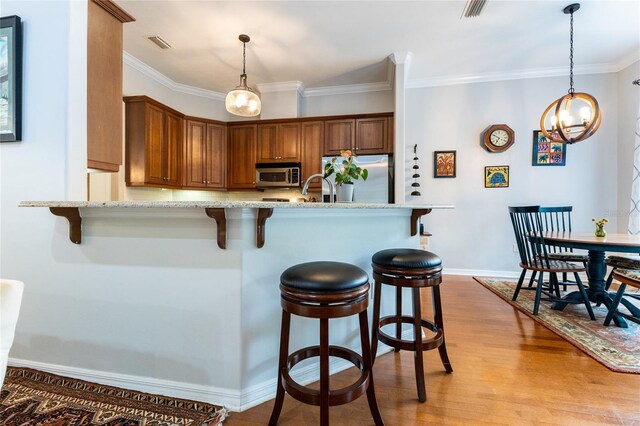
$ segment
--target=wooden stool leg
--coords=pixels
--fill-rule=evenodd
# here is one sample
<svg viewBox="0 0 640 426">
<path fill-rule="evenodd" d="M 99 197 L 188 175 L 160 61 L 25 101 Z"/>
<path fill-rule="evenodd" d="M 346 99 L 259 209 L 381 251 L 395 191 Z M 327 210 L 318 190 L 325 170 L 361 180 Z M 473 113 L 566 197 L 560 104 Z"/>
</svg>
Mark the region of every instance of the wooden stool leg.
<svg viewBox="0 0 640 426">
<path fill-rule="evenodd" d="M 372 369 L 373 364 L 372 359 L 372 354 L 369 345 L 369 339 L 367 312 L 363 310 L 359 315 L 360 331 L 364 371 L 369 373 L 369 382 L 366 393 L 369 407 L 376 426 L 380 426 L 384 425 L 376 400 L 375 393 Z"/>
<path fill-rule="evenodd" d="M 420 289 L 417 287 L 412 289 L 413 308 L 414 328 L 414 353 L 415 369 L 418 398 L 420 402 L 426 402 L 426 394 L 424 373 L 423 360 L 422 337 L 421 314 Z"/>
<path fill-rule="evenodd" d="M 325 318 L 321 318 L 320 321 L 320 422 L 321 426 L 329 426 L 329 359 L 329 320 Z"/>
<path fill-rule="evenodd" d="M 439 354 L 444 367 L 447 373 L 453 372 L 453 370 L 447 353 L 446 346 L 446 340 L 444 331 L 442 309 L 440 293 L 440 286 L 438 285 L 432 287 L 432 298 L 433 308 L 435 316 L 435 324 L 438 330 L 442 330 L 443 335 L 443 339 L 441 344 L 438 348 Z"/>
<path fill-rule="evenodd" d="M 283 404 L 285 395 L 285 391 L 282 380 L 282 371 L 287 368 L 286 366 L 288 354 L 289 340 L 291 314 L 283 310 L 282 315 L 280 347 L 277 377 L 277 393 L 271 417 L 268 425 L 273 426 L 277 425 L 278 420 Z"/>
<path fill-rule="evenodd" d="M 375 363 L 377 352 L 378 340 L 377 336 L 377 332 L 379 328 L 380 313 L 381 295 L 381 288 L 382 286 L 380 282 L 375 282 L 374 299 L 374 304 L 372 324 L 371 342 L 372 364 Z"/>
<path fill-rule="evenodd" d="M 396 338 L 401 340 L 402 332 L 402 324 L 399 320 L 399 318 L 402 314 L 402 287 L 398 286 L 396 289 L 396 316 L 398 317 L 398 321 L 396 324 Z M 398 352 L 401 350 L 395 347 L 394 352 Z"/>
</svg>

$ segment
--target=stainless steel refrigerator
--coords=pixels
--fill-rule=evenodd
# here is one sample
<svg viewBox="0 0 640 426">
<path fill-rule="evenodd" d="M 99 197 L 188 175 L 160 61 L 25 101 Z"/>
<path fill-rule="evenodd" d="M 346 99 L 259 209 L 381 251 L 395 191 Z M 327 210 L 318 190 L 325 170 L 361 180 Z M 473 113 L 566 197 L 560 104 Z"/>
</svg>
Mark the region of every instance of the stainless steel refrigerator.
<svg viewBox="0 0 640 426">
<path fill-rule="evenodd" d="M 393 203 L 393 164 L 389 162 L 389 155 L 363 155 L 355 158 L 354 162 L 360 167 L 368 170 L 368 177 L 366 181 L 360 179 L 355 182 L 353 202 L 366 203 Z M 329 201 L 329 185 L 323 181 L 323 201 Z M 326 163 L 331 161 L 333 157 L 322 157 L 322 171 Z M 335 183 L 335 175 L 331 175 L 328 179 Z"/>
</svg>

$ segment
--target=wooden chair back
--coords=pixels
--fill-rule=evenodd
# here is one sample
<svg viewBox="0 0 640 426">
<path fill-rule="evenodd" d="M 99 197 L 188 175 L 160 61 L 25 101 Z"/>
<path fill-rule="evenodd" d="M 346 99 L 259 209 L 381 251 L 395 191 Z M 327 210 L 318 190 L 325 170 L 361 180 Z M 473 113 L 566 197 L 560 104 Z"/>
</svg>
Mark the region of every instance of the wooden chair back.
<svg viewBox="0 0 640 426">
<path fill-rule="evenodd" d="M 547 249 L 543 236 L 544 230 L 540 210 L 540 206 L 527 206 L 523 207 L 509 207 L 509 212 L 514 231 L 519 254 L 522 266 L 541 268 L 550 268 Z"/>
<path fill-rule="evenodd" d="M 571 232 L 571 218 L 572 206 L 559 206 L 557 207 L 540 207 L 541 223 L 542 223 L 543 231 L 564 232 Z M 573 249 L 565 248 L 551 245 L 547 247 L 547 250 L 552 253 L 573 252 Z"/>
</svg>

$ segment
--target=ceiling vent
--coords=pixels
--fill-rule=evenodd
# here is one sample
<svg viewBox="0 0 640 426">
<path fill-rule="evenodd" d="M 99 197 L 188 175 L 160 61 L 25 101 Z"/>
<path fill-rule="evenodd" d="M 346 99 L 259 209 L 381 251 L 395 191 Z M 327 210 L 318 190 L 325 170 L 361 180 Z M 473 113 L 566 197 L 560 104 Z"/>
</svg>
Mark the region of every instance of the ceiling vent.
<svg viewBox="0 0 640 426">
<path fill-rule="evenodd" d="M 168 49 L 173 47 L 158 35 L 153 35 L 155 36 L 152 36 L 146 37 L 155 44 L 162 49 Z"/>
<path fill-rule="evenodd" d="M 468 0 L 465 6 L 463 13 L 463 17 L 466 18 L 476 17 L 480 15 L 485 5 L 487 0 Z"/>
</svg>

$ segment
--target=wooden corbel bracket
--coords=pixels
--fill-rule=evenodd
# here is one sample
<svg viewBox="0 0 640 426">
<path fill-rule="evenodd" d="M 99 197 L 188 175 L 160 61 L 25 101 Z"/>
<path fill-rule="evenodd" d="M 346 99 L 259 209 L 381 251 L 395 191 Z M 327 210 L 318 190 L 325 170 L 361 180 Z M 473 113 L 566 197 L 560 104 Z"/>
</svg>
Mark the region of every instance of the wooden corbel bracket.
<svg viewBox="0 0 640 426">
<path fill-rule="evenodd" d="M 418 219 L 424 215 L 428 214 L 433 210 L 431 209 L 414 209 L 412 210 L 411 219 L 411 236 L 413 236 L 417 235 L 418 231 Z"/>
<path fill-rule="evenodd" d="M 217 242 L 218 246 L 222 249 L 227 249 L 227 226 L 225 210 L 224 208 L 204 208 L 207 216 L 215 220 L 217 224 Z"/>
<path fill-rule="evenodd" d="M 76 244 L 81 244 L 81 225 L 82 219 L 79 212 L 79 208 L 75 207 L 50 207 L 50 210 L 53 215 L 64 217 L 68 220 L 69 224 L 69 237 L 72 242 Z"/>
<path fill-rule="evenodd" d="M 257 228 L 256 229 L 257 242 L 256 243 L 258 248 L 263 248 L 265 241 L 265 226 L 266 220 L 272 216 L 273 212 L 273 208 L 258 208 L 258 214 L 256 224 Z"/>
</svg>

